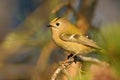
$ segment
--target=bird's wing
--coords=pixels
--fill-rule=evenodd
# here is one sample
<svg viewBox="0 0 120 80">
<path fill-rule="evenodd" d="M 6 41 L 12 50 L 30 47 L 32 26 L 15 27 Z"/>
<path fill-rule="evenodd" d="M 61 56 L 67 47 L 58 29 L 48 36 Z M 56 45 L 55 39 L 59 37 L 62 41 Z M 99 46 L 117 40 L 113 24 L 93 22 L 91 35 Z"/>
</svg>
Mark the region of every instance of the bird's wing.
<svg viewBox="0 0 120 80">
<path fill-rule="evenodd" d="M 88 37 L 81 34 L 62 34 L 61 33 L 60 38 L 65 41 L 74 42 L 88 46 L 96 49 L 101 49 L 93 40 L 89 39 L 88 38 Z"/>
</svg>

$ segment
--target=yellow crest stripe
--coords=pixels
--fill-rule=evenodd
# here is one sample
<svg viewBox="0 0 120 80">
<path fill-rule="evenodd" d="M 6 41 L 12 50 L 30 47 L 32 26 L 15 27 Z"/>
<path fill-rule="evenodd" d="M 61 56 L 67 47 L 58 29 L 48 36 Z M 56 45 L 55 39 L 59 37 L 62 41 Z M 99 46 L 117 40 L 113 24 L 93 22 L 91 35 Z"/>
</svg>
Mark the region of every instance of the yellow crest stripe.
<svg viewBox="0 0 120 80">
<path fill-rule="evenodd" d="M 58 17 L 54 19 L 50 22 L 54 22 L 61 18 L 62 17 Z"/>
</svg>

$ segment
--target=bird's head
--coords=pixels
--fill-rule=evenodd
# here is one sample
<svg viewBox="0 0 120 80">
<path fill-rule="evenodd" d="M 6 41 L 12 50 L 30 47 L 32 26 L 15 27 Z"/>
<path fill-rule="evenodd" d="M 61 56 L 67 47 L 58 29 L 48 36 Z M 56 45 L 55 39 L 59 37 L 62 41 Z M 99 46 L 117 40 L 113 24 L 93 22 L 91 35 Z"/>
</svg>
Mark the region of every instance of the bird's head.
<svg viewBox="0 0 120 80">
<path fill-rule="evenodd" d="M 52 20 L 48 26 L 49 27 L 52 29 L 52 32 L 56 32 L 56 31 L 61 33 L 72 30 L 73 29 L 71 29 L 73 25 L 67 20 L 64 18 L 56 18 Z"/>
</svg>

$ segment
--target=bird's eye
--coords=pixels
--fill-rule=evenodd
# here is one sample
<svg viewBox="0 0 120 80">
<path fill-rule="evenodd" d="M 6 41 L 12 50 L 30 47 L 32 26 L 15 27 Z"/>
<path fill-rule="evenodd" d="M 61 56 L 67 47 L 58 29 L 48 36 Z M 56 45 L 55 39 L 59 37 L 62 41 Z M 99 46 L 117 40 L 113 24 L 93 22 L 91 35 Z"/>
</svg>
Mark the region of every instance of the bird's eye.
<svg viewBox="0 0 120 80">
<path fill-rule="evenodd" d="M 60 24 L 61 23 L 56 23 L 56 26 L 59 26 Z"/>
</svg>

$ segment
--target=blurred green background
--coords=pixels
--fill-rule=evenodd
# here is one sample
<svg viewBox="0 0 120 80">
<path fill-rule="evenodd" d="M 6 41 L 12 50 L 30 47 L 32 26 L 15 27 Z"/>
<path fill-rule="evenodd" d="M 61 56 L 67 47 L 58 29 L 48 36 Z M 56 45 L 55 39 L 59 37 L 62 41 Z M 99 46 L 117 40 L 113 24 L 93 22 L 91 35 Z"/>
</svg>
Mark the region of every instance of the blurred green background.
<svg viewBox="0 0 120 80">
<path fill-rule="evenodd" d="M 81 80 L 120 80 L 120 63 L 119 65 L 120 59 L 120 5 L 120 0 L 0 0 L 0 55 L 0 80 L 50 80 L 51 77 L 54 72 L 59 65 L 58 62 L 62 61 L 66 59 L 67 55 L 64 54 L 64 51 L 57 47 L 55 45 L 52 41 L 51 34 L 50 30 L 45 26 L 50 22 L 50 20 L 56 17 L 65 17 L 69 20 L 86 34 L 86 33 L 102 47 L 106 49 L 108 53 L 104 54 L 96 54 L 95 56 L 101 60 L 109 63 L 110 64 L 109 68 L 108 68 L 91 63 L 92 64 L 86 63 L 83 67 L 84 71 L 85 69 L 85 73 L 82 73 Z M 71 74 L 74 79 L 72 80 L 79 80 L 80 75 L 75 75 L 75 77 L 72 73 L 76 72 L 77 68 L 73 69 L 75 70 L 70 69 Z M 58 80 L 67 80 L 63 75 L 59 77 L 58 76 Z M 73 65 L 77 66 L 77 63 Z"/>
</svg>

